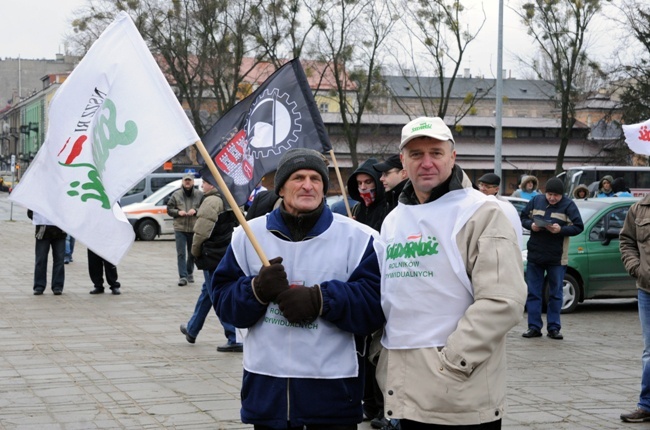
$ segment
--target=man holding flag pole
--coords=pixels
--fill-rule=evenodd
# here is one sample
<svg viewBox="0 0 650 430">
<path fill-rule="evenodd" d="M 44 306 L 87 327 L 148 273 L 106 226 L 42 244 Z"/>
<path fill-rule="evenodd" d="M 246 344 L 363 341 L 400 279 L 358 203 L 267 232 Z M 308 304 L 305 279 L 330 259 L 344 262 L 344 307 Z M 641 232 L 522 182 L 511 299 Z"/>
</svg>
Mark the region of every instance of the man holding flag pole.
<svg viewBox="0 0 650 430">
<path fill-rule="evenodd" d="M 330 150 L 331 146 L 300 63 L 296 58 L 279 69 L 252 94 L 224 115 L 204 137 L 206 147 L 199 141 L 196 146 L 208 167 L 201 172 L 205 181 L 215 180 L 231 206 L 243 204 L 262 176 L 276 169 L 274 190 L 283 202 L 266 217 L 245 221 L 234 232 L 232 242 L 212 277 L 211 294 L 214 308 L 221 320 L 248 330 L 244 337 L 244 372 L 242 392 L 242 421 L 261 429 L 307 428 L 351 430 L 362 420 L 361 400 L 363 391 L 365 346 L 363 338 L 384 324 L 379 300 L 378 266 L 373 244 L 375 231 L 330 211 L 324 200 L 329 184 L 329 173 L 321 152 Z M 355 268 L 364 260 L 378 269 L 362 273 Z M 268 261 L 263 251 L 271 252 L 275 258 Z"/>
<path fill-rule="evenodd" d="M 234 231 L 232 242 L 212 277 L 212 297 L 215 310 L 221 320 L 248 330 L 244 338 L 244 368 L 241 419 L 261 429 L 283 429 L 292 428 L 353 430 L 362 419 L 362 401 L 366 347 L 364 337 L 383 325 L 379 296 L 378 262 L 373 246 L 375 231 L 353 220 L 331 212 L 324 199 L 329 183 L 328 170 L 320 154 L 312 149 L 293 148 L 283 154 L 275 175 L 275 191 L 282 199 L 280 206 L 265 217 L 259 217 L 249 221 L 249 227 L 265 251 L 276 257 L 266 266 L 240 228 Z M 356 268 L 364 261 L 376 270 L 361 271 Z"/>
</svg>

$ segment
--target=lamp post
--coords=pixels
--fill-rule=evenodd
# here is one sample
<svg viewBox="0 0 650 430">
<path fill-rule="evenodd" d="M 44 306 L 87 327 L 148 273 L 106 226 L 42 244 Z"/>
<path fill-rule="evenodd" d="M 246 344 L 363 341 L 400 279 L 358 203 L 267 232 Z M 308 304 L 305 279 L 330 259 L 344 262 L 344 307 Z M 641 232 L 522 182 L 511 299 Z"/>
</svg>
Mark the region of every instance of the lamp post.
<svg viewBox="0 0 650 430">
<path fill-rule="evenodd" d="M 495 136 L 495 166 L 494 170 L 496 175 L 497 175 L 502 179 L 500 187 L 502 193 L 506 182 L 502 175 L 501 159 L 502 157 L 502 110 L 503 88 L 503 4 L 503 0 L 499 0 L 498 37 L 497 64 L 496 100 L 496 113 Z"/>
</svg>

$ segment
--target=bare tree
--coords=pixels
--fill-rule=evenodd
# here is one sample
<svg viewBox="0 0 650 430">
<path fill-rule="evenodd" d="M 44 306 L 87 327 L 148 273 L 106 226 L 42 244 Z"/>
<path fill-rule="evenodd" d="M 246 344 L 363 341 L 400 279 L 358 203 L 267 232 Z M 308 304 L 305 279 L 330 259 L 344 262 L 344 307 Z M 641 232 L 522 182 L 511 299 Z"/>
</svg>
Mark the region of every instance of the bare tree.
<svg viewBox="0 0 650 430">
<path fill-rule="evenodd" d="M 252 85 L 244 85 L 246 79 L 256 79 L 248 75 L 268 54 L 268 50 L 259 35 L 255 17 L 266 2 L 259 0 L 89 0 L 88 5 L 77 12 L 72 24 L 74 32 L 68 40 L 79 53 L 84 53 L 119 11 L 126 11 L 131 17 L 175 90 L 180 102 L 186 104 L 191 118 L 199 136 L 204 134 L 212 123 L 239 100 L 247 95 Z M 272 32 L 277 29 L 271 26 L 266 34 L 271 40 L 279 38 Z M 280 8 L 290 6 L 282 3 L 277 12 L 286 15 Z M 193 147 L 189 155 L 191 159 L 196 160 Z"/>
<path fill-rule="evenodd" d="M 309 41 L 310 36 L 321 20 L 324 13 L 323 9 L 325 5 L 321 0 L 268 0 L 260 3 L 258 7 L 252 8 L 254 18 L 252 31 L 260 48 L 259 55 L 265 57 L 277 68 L 283 65 L 288 59 L 299 58 Z"/>
<path fill-rule="evenodd" d="M 586 52 L 587 44 L 587 31 L 592 20 L 601 10 L 601 0 L 536 0 L 522 6 L 522 10 L 514 10 L 520 17 L 539 48 L 542 58 L 550 64 L 549 70 L 545 70 L 540 64 L 533 61 L 528 63 L 539 79 L 548 79 L 548 72 L 551 76 L 550 82 L 554 84 L 558 99 L 558 106 L 560 113 L 560 144 L 555 171 L 556 175 L 562 172 L 565 153 L 571 137 L 571 133 L 575 120 L 575 104 L 578 93 L 576 83 L 579 72 L 587 67 L 598 70 L 598 65 L 589 59 Z"/>
<path fill-rule="evenodd" d="M 384 56 L 382 49 L 384 43 L 391 33 L 397 18 L 396 12 L 389 2 L 369 0 L 358 0 L 338 1 L 325 2 L 324 9 L 328 12 L 314 19 L 318 26 L 318 39 L 314 57 L 326 65 L 323 76 L 333 79 L 335 85 L 331 95 L 336 98 L 342 121 L 342 129 L 350 151 L 353 168 L 358 166 L 357 145 L 361 130 L 361 120 L 365 111 L 372 108 L 371 97 L 383 91 L 382 78 L 382 65 Z"/>
<path fill-rule="evenodd" d="M 458 75 L 465 52 L 469 44 L 476 39 L 486 21 L 485 12 L 481 22 L 472 22 L 471 30 L 465 8 L 460 1 L 454 1 L 448 4 L 443 0 L 419 0 L 415 8 L 412 1 L 402 0 L 400 10 L 404 11 L 401 20 L 409 36 L 399 43 L 399 53 L 407 53 L 407 59 L 395 58 L 399 71 L 409 85 L 419 102 L 418 112 L 414 112 L 393 92 L 394 100 L 400 109 L 407 115 L 422 115 L 443 117 L 452 115 L 456 124 L 469 113 L 478 101 L 486 96 L 491 88 L 485 88 L 466 94 L 462 103 L 454 107 L 453 112 L 449 112 L 454 83 Z"/>
<path fill-rule="evenodd" d="M 621 18 L 613 14 L 612 19 L 617 23 L 617 27 L 624 30 L 621 36 L 621 45 L 627 47 L 626 51 L 620 50 L 610 73 L 612 85 L 619 96 L 623 123 L 632 124 L 643 122 L 650 118 L 650 8 L 645 1 L 637 0 L 624 0 L 616 6 Z M 620 139 L 610 144 L 607 149 L 621 161 L 617 164 L 648 165 L 649 161 L 647 156 L 633 153 L 629 148 L 621 131 Z M 634 56 L 624 58 L 621 54 L 625 52 L 632 52 Z"/>
</svg>

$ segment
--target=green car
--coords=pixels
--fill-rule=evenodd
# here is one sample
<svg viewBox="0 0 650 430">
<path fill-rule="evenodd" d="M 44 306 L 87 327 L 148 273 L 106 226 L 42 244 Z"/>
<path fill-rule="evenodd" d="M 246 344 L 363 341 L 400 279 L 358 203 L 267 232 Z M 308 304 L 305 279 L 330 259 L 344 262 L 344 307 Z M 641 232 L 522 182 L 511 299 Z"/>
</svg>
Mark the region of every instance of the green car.
<svg viewBox="0 0 650 430">
<path fill-rule="evenodd" d="M 641 198 L 629 197 L 609 197 L 607 198 L 593 198 L 582 200 L 575 200 L 584 223 L 584 231 L 578 235 L 570 238 L 567 269 L 564 279 L 562 313 L 569 313 L 574 311 L 580 303 L 587 299 L 608 298 L 637 298 L 635 279 L 628 275 L 623 265 L 619 248 L 619 234 L 630 206 Z M 524 244 L 523 256 L 525 265 L 527 252 Z M 525 229 L 525 242 L 529 234 Z M 544 298 L 549 295 L 545 291 Z"/>
</svg>

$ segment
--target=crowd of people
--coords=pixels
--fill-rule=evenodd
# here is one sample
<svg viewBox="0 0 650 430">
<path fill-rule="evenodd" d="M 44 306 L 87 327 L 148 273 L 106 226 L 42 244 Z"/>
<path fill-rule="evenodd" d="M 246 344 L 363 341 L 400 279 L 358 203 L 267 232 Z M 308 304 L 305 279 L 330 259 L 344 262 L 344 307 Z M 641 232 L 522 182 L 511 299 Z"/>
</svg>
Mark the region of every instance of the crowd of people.
<svg viewBox="0 0 650 430">
<path fill-rule="evenodd" d="M 194 188 L 194 175 L 186 175 L 166 206 L 174 220 L 179 287 L 194 282 L 194 267 L 203 271 L 204 280 L 191 318 L 179 327 L 187 342 L 194 345 L 208 315 L 215 310 L 227 340 L 216 351 L 243 354 L 241 420 L 257 429 L 353 430 L 364 418 L 376 429 L 500 429 L 506 406 L 506 334 L 528 313 L 528 328 L 521 336 L 529 339 L 543 336 L 542 299 L 544 282 L 548 282 L 547 337 L 562 341 L 560 314 L 568 241 L 585 228 L 574 199 L 630 195 L 623 178 L 602 177 L 594 193 L 581 184 L 570 197 L 565 195 L 563 181 L 549 178 L 540 192 L 538 178 L 526 174 L 512 195 L 529 201 L 520 213 L 500 195 L 501 179 L 496 173 L 486 173 L 474 183 L 456 163 L 456 143 L 450 129 L 440 118 L 420 117 L 404 125 L 396 152 L 382 161 L 372 158 L 360 164 L 347 180 L 347 189 L 354 202 L 349 216 L 334 211 L 325 204 L 330 180 L 327 158 L 314 150 L 299 148 L 286 151 L 278 164 L 272 191 L 258 184 L 246 205 L 232 209 L 218 188 L 203 180 L 201 190 Z M 626 269 L 638 280 L 640 313 L 645 342 L 642 390 L 637 410 L 620 416 L 623 421 L 650 421 L 650 280 L 642 222 L 650 204 L 648 197 L 632 207 L 620 238 Z M 28 212 L 36 228 L 34 295 L 43 295 L 47 281 L 47 258 L 51 248 L 54 261 L 51 284 L 54 295 L 63 293 L 65 265 L 73 262 L 74 239 L 37 213 Z M 88 267 L 94 294 L 104 293 L 104 275 L 113 295 L 121 294 L 116 267 L 88 249 Z M 265 261 L 239 224 L 237 210 L 245 214 L 249 229 L 270 259 Z M 526 269 L 522 259 L 523 229 L 530 230 Z"/>
</svg>

